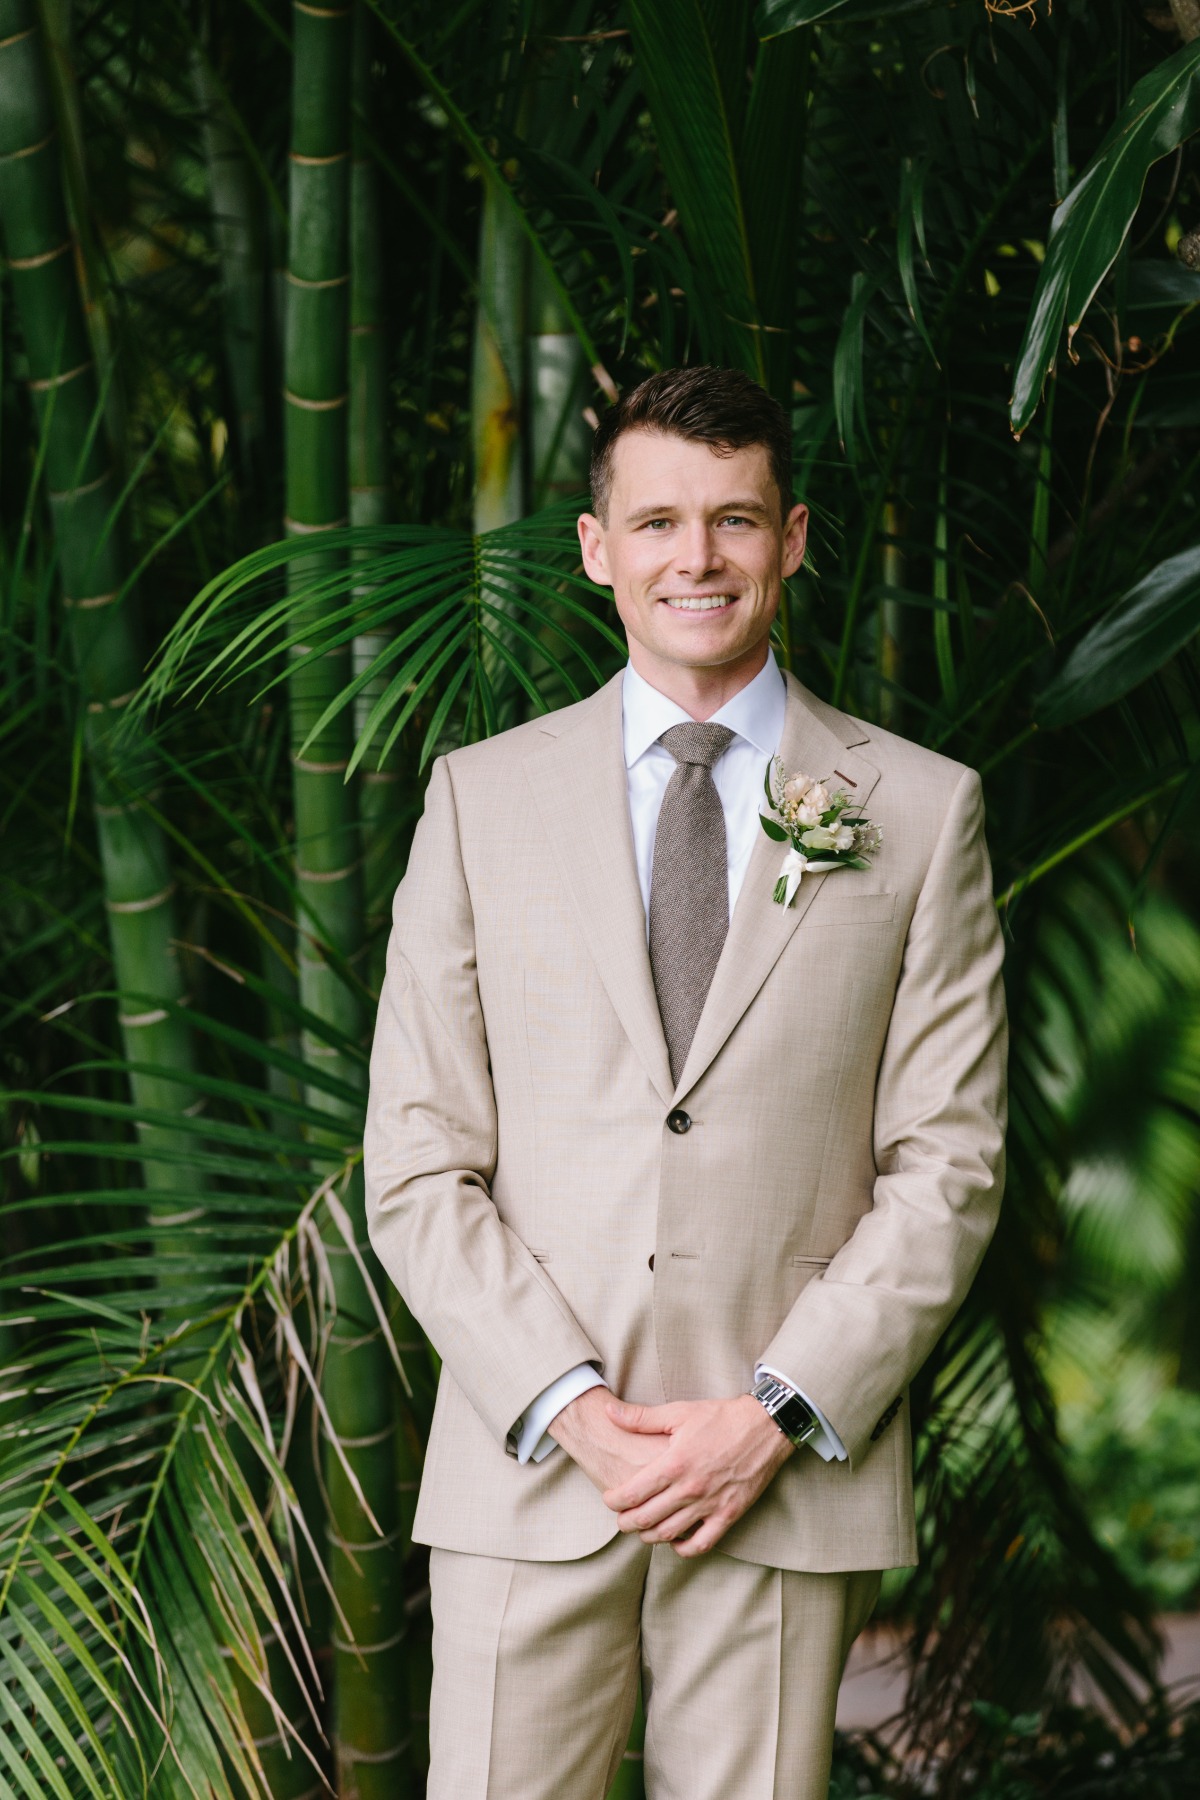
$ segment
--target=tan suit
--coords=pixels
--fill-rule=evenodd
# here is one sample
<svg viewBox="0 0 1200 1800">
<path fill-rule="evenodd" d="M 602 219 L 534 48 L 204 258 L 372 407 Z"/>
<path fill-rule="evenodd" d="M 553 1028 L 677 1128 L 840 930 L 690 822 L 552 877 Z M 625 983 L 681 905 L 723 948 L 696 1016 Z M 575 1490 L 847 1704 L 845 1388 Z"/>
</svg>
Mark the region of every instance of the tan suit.
<svg viewBox="0 0 1200 1800">
<path fill-rule="evenodd" d="M 587 1558 L 616 1535 L 617 1523 L 582 1470 L 562 1452 L 520 1467 L 504 1450 L 506 1434 L 534 1397 L 572 1366 L 592 1359 L 624 1399 L 647 1402 L 743 1394 L 758 1359 L 793 1376 L 829 1418 L 850 1453 L 844 1464 L 797 1452 L 720 1546 L 727 1557 L 781 1571 L 870 1571 L 914 1562 L 916 1550 L 906 1388 L 964 1295 L 994 1227 L 1002 1187 L 1006 1041 L 998 929 L 975 772 L 824 705 L 789 675 L 782 758 L 786 768 L 843 784 L 885 836 L 871 868 L 805 876 L 791 908 L 771 900 L 781 849 L 763 836 L 754 851 L 683 1075 L 673 1089 L 651 978 L 626 794 L 619 675 L 588 700 L 436 762 L 406 876 L 398 888 L 373 1054 L 365 1149 L 369 1233 L 380 1258 L 444 1360 L 415 1526 L 418 1541 L 479 1557 L 552 1561 Z"/>
</svg>

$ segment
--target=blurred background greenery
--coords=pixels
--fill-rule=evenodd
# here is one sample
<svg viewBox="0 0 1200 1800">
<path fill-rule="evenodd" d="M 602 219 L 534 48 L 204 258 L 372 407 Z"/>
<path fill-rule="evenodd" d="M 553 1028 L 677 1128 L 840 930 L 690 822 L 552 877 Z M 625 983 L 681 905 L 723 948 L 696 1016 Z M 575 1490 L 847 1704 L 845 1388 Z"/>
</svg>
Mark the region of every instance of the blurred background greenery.
<svg viewBox="0 0 1200 1800">
<path fill-rule="evenodd" d="M 819 695 L 980 768 L 1008 956 L 1012 1105 L 1006 1212 L 978 1282 L 913 1393 L 923 1561 L 884 1592 L 909 1664 L 902 1757 L 869 1736 L 841 1748 L 834 1792 L 1000 1796 L 1195 1792 L 1197 1709 L 1157 1683 L 1162 1612 L 1200 1608 L 1200 923 L 1196 798 L 1200 787 L 1200 332 L 1200 12 L 1192 0 L 476 0 L 0 0 L 0 491 L 4 1308 L 0 1327 L 0 1796 L 399 1796 L 423 1792 L 429 1641 L 426 1569 L 409 1531 L 437 1361 L 373 1264 L 362 1223 L 360 1116 L 390 907 L 433 754 L 588 691 L 621 661 L 609 600 L 582 578 L 571 531 L 595 418 L 646 371 L 689 360 L 746 367 L 789 407 L 814 537 L 779 618 L 778 653 Z M 616 1791 L 641 1793 L 637 1727 Z"/>
</svg>

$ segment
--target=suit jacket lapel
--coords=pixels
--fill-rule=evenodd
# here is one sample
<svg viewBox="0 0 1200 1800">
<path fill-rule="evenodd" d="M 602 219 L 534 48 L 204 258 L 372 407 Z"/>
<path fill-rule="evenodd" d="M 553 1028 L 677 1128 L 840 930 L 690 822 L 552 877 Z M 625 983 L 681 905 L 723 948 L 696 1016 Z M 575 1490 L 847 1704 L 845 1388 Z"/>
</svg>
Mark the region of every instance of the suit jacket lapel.
<svg viewBox="0 0 1200 1800">
<path fill-rule="evenodd" d="M 784 848 L 759 831 L 709 993 L 674 1097 L 676 1101 L 698 1082 L 752 1002 L 829 874 L 805 874 L 790 908 L 775 904 L 772 895 Z M 779 753 L 788 774 L 800 772 L 844 786 L 858 806 L 866 803 L 880 772 L 849 746 L 866 741 L 865 735 L 849 718 L 812 696 L 791 674 L 786 675 L 788 693 L 783 736 Z"/>
<path fill-rule="evenodd" d="M 634 853 L 622 742 L 621 675 L 617 674 L 561 732 L 553 714 L 542 725 L 557 740 L 552 748 L 542 744 L 526 761 L 527 774 L 549 838 L 602 981 L 624 1029 L 665 1105 L 672 1092 L 668 1054 L 659 1014 L 646 943 L 646 924 Z"/>
</svg>

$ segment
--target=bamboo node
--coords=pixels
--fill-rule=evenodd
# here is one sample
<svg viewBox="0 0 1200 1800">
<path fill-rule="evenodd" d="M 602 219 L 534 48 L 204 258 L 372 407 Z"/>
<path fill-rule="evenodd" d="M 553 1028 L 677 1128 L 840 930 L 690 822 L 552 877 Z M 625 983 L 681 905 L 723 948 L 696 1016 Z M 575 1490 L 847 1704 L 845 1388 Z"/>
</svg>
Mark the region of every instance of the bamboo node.
<svg viewBox="0 0 1200 1800">
<path fill-rule="evenodd" d="M 65 372 L 46 378 L 30 378 L 26 384 L 32 392 L 45 392 L 70 382 L 93 367 L 92 359 L 88 360 Z"/>
<path fill-rule="evenodd" d="M 326 1542 L 348 1553 L 367 1553 L 391 1548 L 402 1539 L 403 1531 L 401 1527 L 396 1528 L 381 1538 L 375 1538 L 365 1543 L 352 1542 L 341 1537 L 334 1529 L 332 1525 L 327 1523 L 325 1529 Z"/>
<path fill-rule="evenodd" d="M 154 1222 L 161 1226 L 176 1226 L 193 1223 L 206 1216 L 206 1207 L 196 1207 L 183 1212 L 169 1214 L 154 1212 Z"/>
<path fill-rule="evenodd" d="M 393 1421 L 376 1433 L 353 1437 L 338 1434 L 336 1440 L 343 1448 L 350 1449 L 368 1448 L 383 1442 L 395 1433 L 397 1424 Z M 331 1441 L 329 1432 L 323 1432 L 324 1436 Z M 358 1546 L 346 1546 L 351 1549 Z"/>
<path fill-rule="evenodd" d="M 16 160 L 34 155 L 47 147 L 54 139 L 57 131 L 53 128 L 47 136 L 31 145 L 11 152 L 0 154 L 0 161 L 7 161 Z M 11 39 L 0 45 L 0 49 L 4 48 L 15 40 Z"/>
<path fill-rule="evenodd" d="M 347 285 L 350 281 L 351 277 L 349 272 L 333 277 L 322 279 L 310 279 L 301 277 L 288 269 L 285 273 L 285 278 L 287 282 L 298 287 L 311 290 L 327 289 Z"/>
<path fill-rule="evenodd" d="M 307 773 L 332 773 L 343 772 L 348 766 L 348 759 L 328 762 L 321 762 L 304 759 L 294 756 L 292 759 L 293 767 Z"/>
<path fill-rule="evenodd" d="M 321 18 L 340 18 L 348 16 L 352 9 L 350 6 L 328 7 L 313 5 L 310 0 L 293 0 L 294 10 L 304 13 L 309 16 Z"/>
<path fill-rule="evenodd" d="M 286 1733 L 280 1731 L 264 1737 L 253 1737 L 249 1740 L 256 1748 L 261 1749 L 277 1745 L 284 1746 L 289 1740 Z M 295 1735 L 299 1736 L 308 1722 L 309 1714 L 303 1710 L 287 1722 Z"/>
<path fill-rule="evenodd" d="M 346 515 L 332 521 L 321 523 L 306 523 L 286 516 L 283 522 L 287 535 L 306 535 L 346 528 L 348 521 Z"/>
<path fill-rule="evenodd" d="M 145 1013 L 130 1015 L 118 1012 L 118 1021 L 121 1026 L 127 1028 L 144 1027 L 162 1022 L 170 1017 L 168 1009 L 164 1008 L 159 1008 Z"/>
<path fill-rule="evenodd" d="M 410 1749 L 411 1737 L 407 1735 L 386 1751 L 368 1752 L 351 1749 L 339 1740 L 337 1751 L 339 1766 L 348 1769 L 357 1764 L 379 1766 L 391 1762 Z M 390 1647 L 400 1639 L 386 1640 L 378 1645 L 350 1646 L 340 1644 L 335 1636 L 334 1641 L 337 1647 L 367 1655 Z"/>
<path fill-rule="evenodd" d="M 120 708 L 135 697 L 136 689 L 121 695 L 111 697 L 106 700 L 92 701 L 88 703 L 87 711 L 92 714 Z"/>
<path fill-rule="evenodd" d="M 361 858 L 357 858 L 348 865 L 331 871 L 315 871 L 296 865 L 297 880 L 317 883 L 331 883 L 345 879 L 360 867 Z"/>
<path fill-rule="evenodd" d="M 405 1640 L 407 1630 L 403 1628 L 389 1637 L 376 1643 L 364 1644 L 353 1643 L 343 1640 L 335 1631 L 332 1635 L 333 1646 L 336 1650 L 355 1656 L 363 1656 L 377 1654 L 395 1647 Z M 355 1753 L 355 1760 L 381 1762 L 390 1760 L 407 1746 L 407 1740 L 401 1746 L 369 1757 L 365 1754 Z"/>
<path fill-rule="evenodd" d="M 304 398 L 285 388 L 284 397 L 286 403 L 308 411 L 325 412 L 340 409 L 347 404 L 348 394 L 344 393 L 331 399 L 310 399 Z"/>
<path fill-rule="evenodd" d="M 111 912 L 121 914 L 131 914 L 145 912 L 159 906 L 169 899 L 176 889 L 176 883 L 172 881 L 161 890 L 143 899 L 123 901 L 105 900 L 106 907 Z"/>
<path fill-rule="evenodd" d="M 30 257 L 8 257 L 7 262 L 9 268 L 15 270 L 30 270 L 46 265 L 71 250 L 73 246 L 73 240 L 69 238 L 53 249 Z"/>
<path fill-rule="evenodd" d="M 103 594 L 78 598 L 74 598 L 65 594 L 61 597 L 65 606 L 81 609 L 89 609 L 98 608 L 115 602 L 121 597 L 122 589 L 116 589 Z"/>
<path fill-rule="evenodd" d="M 97 490 L 111 479 L 112 469 L 106 469 L 103 473 L 92 481 L 70 490 L 48 490 L 48 497 L 52 503 L 69 502 Z"/>
<path fill-rule="evenodd" d="M 10 47 L 32 36 L 36 30 L 36 26 L 30 26 L 0 41 L 0 50 Z"/>
<path fill-rule="evenodd" d="M 300 166 L 314 167 L 329 166 L 348 159 L 351 153 L 348 148 L 342 151 L 320 156 L 313 156 L 293 151 L 289 151 L 289 160 Z"/>
</svg>

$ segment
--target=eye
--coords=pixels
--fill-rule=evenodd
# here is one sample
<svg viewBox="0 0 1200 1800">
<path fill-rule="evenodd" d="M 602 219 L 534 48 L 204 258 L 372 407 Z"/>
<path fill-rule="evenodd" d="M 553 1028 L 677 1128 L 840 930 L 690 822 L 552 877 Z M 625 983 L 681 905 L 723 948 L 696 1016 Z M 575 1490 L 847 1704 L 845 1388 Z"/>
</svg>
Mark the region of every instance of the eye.
<svg viewBox="0 0 1200 1800">
<path fill-rule="evenodd" d="M 671 522 L 665 518 L 656 518 L 644 522 L 642 529 L 652 531 L 661 526 L 665 527 Z"/>
<path fill-rule="evenodd" d="M 726 515 L 720 522 L 724 524 L 751 525 L 755 522 L 744 515 Z"/>
</svg>

